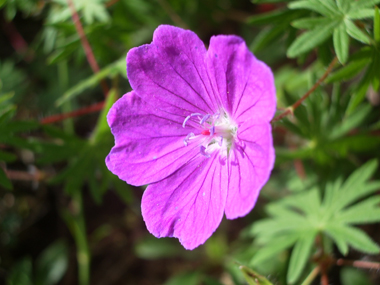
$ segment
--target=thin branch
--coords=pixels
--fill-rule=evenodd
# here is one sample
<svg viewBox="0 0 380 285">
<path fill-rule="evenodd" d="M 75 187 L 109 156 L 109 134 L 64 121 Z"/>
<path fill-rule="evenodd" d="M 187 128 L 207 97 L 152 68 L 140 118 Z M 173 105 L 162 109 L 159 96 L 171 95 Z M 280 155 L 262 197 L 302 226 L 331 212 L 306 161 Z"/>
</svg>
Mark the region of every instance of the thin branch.
<svg viewBox="0 0 380 285">
<path fill-rule="evenodd" d="M 91 47 L 88 41 L 86 36 L 78 14 L 72 1 L 73 0 L 67 0 L 67 2 L 72 14 L 72 18 L 78 34 L 80 38 L 86 57 L 94 73 L 98 73 L 100 69 L 95 58 Z M 104 79 L 100 82 L 105 97 L 107 96 L 109 89 L 105 80 Z"/>
<path fill-rule="evenodd" d="M 110 0 L 110 1 L 106 3 L 106 6 L 107 8 L 115 4 L 121 0 Z"/>
<path fill-rule="evenodd" d="M 320 266 L 316 266 L 310 273 L 306 278 L 301 285 L 309 285 L 318 275 L 320 271 Z"/>
<path fill-rule="evenodd" d="M 46 173 L 36 170 L 29 172 L 23 171 L 19 171 L 13 170 L 3 169 L 7 176 L 10 180 L 29 181 L 40 181 L 46 178 L 47 177 Z"/>
<path fill-rule="evenodd" d="M 373 269 L 380 270 L 380 263 L 376 262 L 365 261 L 355 260 L 351 260 L 339 259 L 335 263 L 339 266 L 351 266 L 359 268 Z"/>
<path fill-rule="evenodd" d="M 1 26 L 4 32 L 7 36 L 9 39 L 9 41 L 12 46 L 16 52 L 22 56 L 27 62 L 31 62 L 33 60 L 34 56 L 34 51 L 30 50 L 26 41 L 18 31 L 16 27 L 13 23 L 14 22 L 6 22 L 8 21 L 2 19 L 1 22 Z"/>
<path fill-rule="evenodd" d="M 329 281 L 328 276 L 326 272 L 322 272 L 321 279 L 321 285 L 328 285 L 329 283 Z"/>
<path fill-rule="evenodd" d="M 272 123 L 281 119 L 288 115 L 293 113 L 296 108 L 300 106 L 305 99 L 309 97 L 309 95 L 313 93 L 317 88 L 327 77 L 331 72 L 332 71 L 334 66 L 337 62 L 337 57 L 335 57 L 332 61 L 323 75 L 312 87 L 312 88 L 307 91 L 300 99 L 291 106 L 287 108 L 284 112 L 272 119 Z"/>
<path fill-rule="evenodd" d="M 56 115 L 54 115 L 41 119 L 40 122 L 42 124 L 48 124 L 58 122 L 68 118 L 77 117 L 82 115 L 99 111 L 103 109 L 104 105 L 104 101 L 103 101 L 80 109 L 75 111 L 70 112 Z"/>
</svg>

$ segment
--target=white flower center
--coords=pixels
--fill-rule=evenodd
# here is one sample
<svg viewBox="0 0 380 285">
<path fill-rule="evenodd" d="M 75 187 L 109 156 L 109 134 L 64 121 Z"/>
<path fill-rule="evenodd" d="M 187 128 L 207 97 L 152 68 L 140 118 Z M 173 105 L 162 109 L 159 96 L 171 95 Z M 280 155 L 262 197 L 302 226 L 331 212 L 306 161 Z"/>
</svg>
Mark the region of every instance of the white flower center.
<svg viewBox="0 0 380 285">
<path fill-rule="evenodd" d="M 221 111 L 213 115 L 207 114 L 203 116 L 199 113 L 192 114 L 186 117 L 183 123 L 183 127 L 185 128 L 187 123 L 199 130 L 199 134 L 189 133 L 184 140 L 185 147 L 192 141 L 197 141 L 200 145 L 200 153 L 208 158 L 212 152 L 219 150 L 223 157 L 227 157 L 231 148 L 233 148 L 238 128 L 236 124 L 223 109 Z"/>
</svg>

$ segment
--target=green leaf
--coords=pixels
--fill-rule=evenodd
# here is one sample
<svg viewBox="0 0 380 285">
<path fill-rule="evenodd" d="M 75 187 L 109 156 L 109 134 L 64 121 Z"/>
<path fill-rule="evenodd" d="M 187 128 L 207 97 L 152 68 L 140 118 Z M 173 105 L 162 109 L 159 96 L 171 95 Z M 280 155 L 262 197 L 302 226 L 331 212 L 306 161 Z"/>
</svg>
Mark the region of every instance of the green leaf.
<svg viewBox="0 0 380 285">
<path fill-rule="evenodd" d="M 283 10 L 275 10 L 270 12 L 262 14 L 255 15 L 250 17 L 246 20 L 247 24 L 254 25 L 258 25 L 273 24 L 273 22 L 281 21 L 283 19 L 289 16 L 290 13 L 295 11 Z"/>
<path fill-rule="evenodd" d="M 63 277 L 67 269 L 68 265 L 68 247 L 64 241 L 58 240 L 45 249 L 39 257 L 37 261 L 36 282 L 37 285 L 50 285 L 57 284 L 59 280 Z"/>
<path fill-rule="evenodd" d="M 272 239 L 272 240 L 263 247 L 259 249 L 250 262 L 250 265 L 254 266 L 259 264 L 268 259 L 271 258 L 294 244 L 298 238 L 298 234 L 282 234 L 282 235 Z"/>
<path fill-rule="evenodd" d="M 333 226 L 329 227 L 325 227 L 325 231 L 333 240 L 336 243 L 337 247 L 341 253 L 345 256 L 348 253 L 349 249 L 346 237 L 343 235 L 341 233 L 338 229 Z"/>
<path fill-rule="evenodd" d="M 72 87 L 61 96 L 56 102 L 56 107 L 61 106 L 65 102 L 72 99 L 77 96 L 85 90 L 89 88 L 93 87 L 99 83 L 103 79 L 106 77 L 113 77 L 117 74 L 121 74 L 124 75 L 125 71 L 125 58 L 120 59 L 104 68 L 97 73 L 84 80 L 80 82 L 76 85 Z"/>
<path fill-rule="evenodd" d="M 239 266 L 240 271 L 242 272 L 245 279 L 249 285 L 272 285 L 272 283 L 263 276 L 259 274 L 251 269 L 245 266 Z"/>
<path fill-rule="evenodd" d="M 380 144 L 380 137 L 376 137 L 368 135 L 359 135 L 342 137 L 338 139 L 328 142 L 328 148 L 337 152 L 341 154 L 342 157 L 345 157 L 349 151 L 360 152 L 366 152 L 368 153 L 378 148 Z"/>
<path fill-rule="evenodd" d="M 13 188 L 13 186 L 11 182 L 8 178 L 6 174 L 2 168 L 0 166 L 0 185 L 6 188 L 7 189 L 12 190 Z"/>
<path fill-rule="evenodd" d="M 103 139 L 106 134 L 110 133 L 110 129 L 107 122 L 107 115 L 109 111 L 109 110 L 115 102 L 117 94 L 115 89 L 111 89 L 108 94 L 104 107 L 98 119 L 97 125 L 96 126 L 92 134 L 89 142 L 94 144 L 102 139 Z"/>
<path fill-rule="evenodd" d="M 364 67 L 368 65 L 371 61 L 371 57 L 369 56 L 363 58 L 351 61 L 345 66 L 344 66 L 340 69 L 334 73 L 333 73 L 324 81 L 327 83 L 333 83 L 333 82 L 349 80 L 363 70 Z"/>
<path fill-rule="evenodd" d="M 368 274 L 366 272 L 354 267 L 343 267 L 340 271 L 340 276 L 341 284 L 344 285 L 373 285 L 373 283 L 370 279 Z"/>
<path fill-rule="evenodd" d="M 380 42 L 380 15 L 379 8 L 377 7 L 375 8 L 374 21 L 374 38 L 376 42 Z"/>
<path fill-rule="evenodd" d="M 359 1 L 354 1 L 352 2 L 350 11 L 358 10 L 361 9 L 369 7 L 372 7 L 379 3 L 380 3 L 380 0 L 361 0 Z"/>
<path fill-rule="evenodd" d="M 355 10 L 351 11 L 347 14 L 345 15 L 349 18 L 353 20 L 356 19 L 372 18 L 374 15 L 374 9 L 362 9 L 360 10 Z"/>
<path fill-rule="evenodd" d="M 339 61 L 343 64 L 345 64 L 348 58 L 349 46 L 349 38 L 347 34 L 345 28 L 345 26 L 342 22 L 338 27 L 334 29 L 333 38 L 333 42 L 335 51 L 337 55 Z"/>
<path fill-rule="evenodd" d="M 351 227 L 343 225 L 334 225 L 334 230 L 338 235 L 343 237 L 344 235 L 345 240 L 354 248 L 363 252 L 370 254 L 378 254 L 380 251 L 380 247 L 369 238 L 363 231 L 356 228 Z"/>
<path fill-rule="evenodd" d="M 150 260 L 158 260 L 164 258 L 179 256 L 184 249 L 179 248 L 178 244 L 172 243 L 170 239 L 159 239 L 149 236 L 140 240 L 135 246 L 135 252 L 137 257 Z"/>
<path fill-rule="evenodd" d="M 17 158 L 17 156 L 16 155 L 12 153 L 6 152 L 0 150 L 0 161 L 11 162 L 15 161 Z"/>
<path fill-rule="evenodd" d="M 191 271 L 193 272 L 189 272 L 181 273 L 172 277 L 166 282 L 165 281 L 164 285 L 180 285 L 178 284 L 185 285 L 198 285 L 201 277 L 201 275 L 199 271 Z"/>
<path fill-rule="evenodd" d="M 7 285 L 31 285 L 33 284 L 32 277 L 32 263 L 31 258 L 27 257 L 16 263 L 14 267 L 11 270 L 8 276 L 7 281 Z"/>
<path fill-rule="evenodd" d="M 364 43 L 369 44 L 370 44 L 370 41 L 367 35 L 362 31 L 351 21 L 347 19 L 344 20 L 344 21 L 346 28 L 347 33 L 352 37 L 357 40 Z"/>
<path fill-rule="evenodd" d="M 80 0 L 83 2 L 81 11 L 83 14 L 84 19 L 87 24 L 92 24 L 95 20 L 96 19 L 101 22 L 107 22 L 110 18 L 104 4 L 100 4 L 105 1 L 101 0 Z"/>
<path fill-rule="evenodd" d="M 349 104 L 346 110 L 346 113 L 349 114 L 353 112 L 357 107 L 364 99 L 368 89 L 371 83 L 376 76 L 378 76 L 378 67 L 380 63 L 380 55 L 378 55 L 375 51 L 372 56 L 372 60 L 367 70 L 350 99 Z"/>
<path fill-rule="evenodd" d="M 328 137 L 329 137 L 330 140 L 334 140 L 348 133 L 348 132 L 356 127 L 362 123 L 370 113 L 372 108 L 370 105 L 365 105 L 358 108 L 356 109 L 354 113 L 352 113 L 346 117 L 342 120 L 341 124 L 334 126 L 334 127 Z"/>
<path fill-rule="evenodd" d="M 301 1 L 298 1 L 292 2 L 287 6 L 291 9 L 306 9 L 314 11 L 319 13 L 325 16 L 329 16 L 330 17 L 334 16 L 338 14 L 338 10 L 335 4 L 332 0 L 305 0 Z"/>
<path fill-rule="evenodd" d="M 301 274 L 307 262 L 311 252 L 315 238 L 316 232 L 313 231 L 304 235 L 304 236 L 297 241 L 291 255 L 290 262 L 288 270 L 287 279 L 288 283 L 292 284 L 297 281 Z"/>
<path fill-rule="evenodd" d="M 360 192 L 358 188 L 367 180 L 372 176 L 377 168 L 378 164 L 377 160 L 376 159 L 372 159 L 360 167 L 360 168 L 353 172 L 342 186 L 340 190 L 344 192 L 349 191 L 350 188 L 355 190 L 353 190 L 353 192 L 358 194 L 357 195 L 354 199 L 360 196 Z"/>
<path fill-rule="evenodd" d="M 343 223 L 354 224 L 365 224 L 372 223 L 380 221 L 380 207 L 379 209 L 380 201 L 380 196 L 375 196 L 377 197 L 372 197 L 351 207 L 341 212 L 337 215 L 336 219 Z"/>
<path fill-rule="evenodd" d="M 346 0 L 336 0 L 337 4 L 338 7 L 340 11 L 344 14 L 346 14 L 350 9 L 350 1 Z"/>
<path fill-rule="evenodd" d="M 253 53 L 257 53 L 264 49 L 265 48 L 271 43 L 279 39 L 279 38 L 284 32 L 287 28 L 287 26 L 285 25 L 278 25 L 271 28 L 265 29 L 264 29 L 256 36 L 250 47 Z"/>
<path fill-rule="evenodd" d="M 291 23 L 292 26 L 299 29 L 313 29 L 320 25 L 326 24 L 327 23 L 331 21 L 330 19 L 323 17 L 312 17 L 310 18 L 304 18 L 296 20 Z"/>
<path fill-rule="evenodd" d="M 287 52 L 288 57 L 292 58 L 310 50 L 326 40 L 332 33 L 334 29 L 340 22 L 336 20 L 332 20 L 326 24 L 321 25 L 314 29 L 310 31 L 306 32 L 296 39 L 289 48 Z"/>
</svg>

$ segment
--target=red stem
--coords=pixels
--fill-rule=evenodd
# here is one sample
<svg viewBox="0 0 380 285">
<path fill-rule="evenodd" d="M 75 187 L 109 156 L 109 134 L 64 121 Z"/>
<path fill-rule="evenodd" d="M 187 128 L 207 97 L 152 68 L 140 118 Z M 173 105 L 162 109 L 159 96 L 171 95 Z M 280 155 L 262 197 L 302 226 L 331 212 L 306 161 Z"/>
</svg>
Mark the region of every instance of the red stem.
<svg viewBox="0 0 380 285">
<path fill-rule="evenodd" d="M 33 52 L 28 49 L 28 45 L 24 38 L 22 36 L 18 31 L 16 27 L 13 23 L 14 22 L 8 22 L 4 20 L 1 20 L 2 28 L 4 32 L 7 36 L 9 39 L 9 41 L 12 46 L 17 53 L 23 56 L 26 61 L 29 62 L 32 60 L 34 55 Z"/>
<path fill-rule="evenodd" d="M 332 61 L 323 75 L 312 87 L 312 88 L 305 93 L 300 99 L 291 106 L 287 108 L 284 112 L 274 118 L 273 118 L 271 122 L 274 122 L 279 120 L 283 118 L 289 114 L 293 113 L 295 109 L 301 105 L 304 100 L 317 89 L 317 88 L 326 78 L 331 72 L 333 68 L 337 61 L 337 57 L 335 57 Z"/>
<path fill-rule="evenodd" d="M 90 113 L 99 111 L 103 109 L 104 105 L 104 101 L 80 109 L 75 111 L 70 112 L 56 115 L 54 115 L 44 118 L 39 122 L 42 124 L 48 124 L 61 121 L 65 119 L 79 116 Z"/>
<path fill-rule="evenodd" d="M 345 266 L 343 265 L 351 266 L 359 268 L 373 269 L 380 270 L 380 263 L 374 262 L 364 261 L 356 260 L 352 260 L 338 259 L 335 263 L 339 266 Z"/>
<path fill-rule="evenodd" d="M 3 169 L 10 180 L 14 180 L 31 181 L 40 181 L 46 178 L 46 174 L 42 172 L 37 170 L 35 173 L 25 172 L 26 171 L 7 170 Z"/>
<path fill-rule="evenodd" d="M 86 57 L 94 73 L 98 73 L 100 69 L 95 58 L 91 47 L 88 41 L 86 36 L 82 25 L 78 14 L 72 1 L 73 0 L 67 0 L 69 8 L 70 8 L 72 14 L 72 18 L 78 34 L 79 36 L 86 55 Z M 101 85 L 105 98 L 107 95 L 109 90 L 107 84 L 105 80 L 101 80 Z"/>
</svg>

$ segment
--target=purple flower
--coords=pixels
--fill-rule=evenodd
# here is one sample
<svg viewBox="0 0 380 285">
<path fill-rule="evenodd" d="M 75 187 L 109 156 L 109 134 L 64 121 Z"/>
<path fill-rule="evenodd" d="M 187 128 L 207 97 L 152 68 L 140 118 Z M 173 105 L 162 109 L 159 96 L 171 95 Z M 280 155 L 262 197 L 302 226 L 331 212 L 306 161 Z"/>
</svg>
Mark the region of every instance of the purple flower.
<svg viewBox="0 0 380 285">
<path fill-rule="evenodd" d="M 131 49 L 127 56 L 127 73 L 133 91 L 126 94 L 113 105 L 107 118 L 116 142 L 106 160 L 107 167 L 122 180 L 137 186 L 149 184 L 142 197 L 142 214 L 148 230 L 157 237 L 176 237 L 186 249 L 193 249 L 206 241 L 220 224 L 224 213 L 229 220 L 244 216 L 254 207 L 260 190 L 268 179 L 275 160 L 270 123 L 276 108 L 275 86 L 270 68 L 254 57 L 240 37 L 220 35 L 212 37 L 208 51 L 194 32 L 163 24 L 155 30 L 152 43 Z"/>
</svg>

